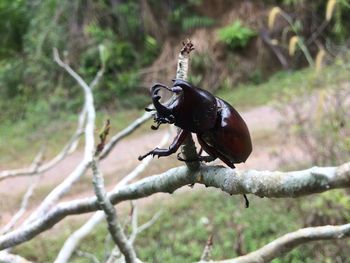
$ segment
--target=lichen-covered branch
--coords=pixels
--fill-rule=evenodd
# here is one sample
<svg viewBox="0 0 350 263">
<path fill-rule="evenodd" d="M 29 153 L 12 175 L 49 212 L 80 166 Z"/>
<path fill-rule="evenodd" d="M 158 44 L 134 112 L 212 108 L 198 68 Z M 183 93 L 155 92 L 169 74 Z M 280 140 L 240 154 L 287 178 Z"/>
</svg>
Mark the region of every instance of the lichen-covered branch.
<svg viewBox="0 0 350 263">
<path fill-rule="evenodd" d="M 115 204 L 127 200 L 132 200 L 146 197 L 159 192 L 172 193 L 176 190 L 189 184 L 198 183 L 217 188 L 230 194 L 253 194 L 266 197 L 294 197 L 312 194 L 326 191 L 338 188 L 346 188 L 350 187 L 350 162 L 337 167 L 315 167 L 305 170 L 289 172 L 269 171 L 261 171 L 251 170 L 241 171 L 220 166 L 207 166 L 203 165 L 195 172 L 190 171 L 186 166 L 179 167 L 171 169 L 164 173 L 145 178 L 137 182 L 120 188 L 112 192 L 108 195 L 112 203 Z M 52 208 L 50 211 L 30 224 L 29 224 L 0 237 L 0 250 L 17 245 L 31 239 L 42 232 L 50 228 L 68 215 L 80 214 L 95 211 L 99 209 L 97 201 L 95 197 L 92 197 L 83 199 L 61 203 Z"/>
<path fill-rule="evenodd" d="M 27 190 L 22 199 L 22 201 L 20 207 L 20 208 L 11 219 L 0 231 L 0 235 L 8 232 L 15 226 L 18 221 L 23 215 L 27 209 L 29 201 L 29 200 L 33 194 L 34 190 L 38 184 L 39 182 L 40 176 L 39 176 L 30 184 Z"/>
<path fill-rule="evenodd" d="M 26 259 L 20 256 L 8 253 L 9 252 L 2 251 L 4 252 L 0 252 L 0 263 L 31 263 L 31 261 L 29 261 Z"/>
<path fill-rule="evenodd" d="M 116 212 L 114 207 L 110 200 L 107 196 L 107 192 L 105 190 L 103 177 L 99 169 L 97 159 L 99 158 L 95 156 L 92 161 L 93 179 L 93 184 L 99 207 L 104 211 L 105 217 L 108 225 L 108 229 L 110 233 L 113 240 L 123 254 L 125 258 L 126 262 L 130 263 L 136 262 L 136 254 L 131 244 L 126 237 L 122 228 L 118 220 Z"/>
<path fill-rule="evenodd" d="M 132 245 L 136 239 L 137 235 L 144 231 L 145 230 L 150 227 L 157 221 L 161 214 L 161 212 L 157 212 L 150 220 L 140 226 L 138 224 L 138 210 L 135 202 L 133 200 L 132 203 L 132 207 L 131 224 L 132 232 L 128 240 Z M 117 260 L 121 257 L 118 247 L 115 247 L 110 254 L 109 258 L 106 261 L 106 263 L 112 263 L 121 262 Z M 141 262 L 140 260 L 137 262 Z"/>
<path fill-rule="evenodd" d="M 312 241 L 325 240 L 338 239 L 350 237 L 350 224 L 344 224 L 346 225 L 332 226 L 328 226 L 312 227 L 300 229 L 294 232 L 289 233 L 277 239 L 257 250 L 246 255 L 236 258 L 228 260 L 218 261 L 214 262 L 227 263 L 254 263 L 269 262 L 278 257 L 282 255 L 287 253 L 293 249 L 298 246 Z"/>
<path fill-rule="evenodd" d="M 26 224 L 34 220 L 43 216 L 65 193 L 69 191 L 71 187 L 87 170 L 89 166 L 93 156 L 94 146 L 94 134 L 95 116 L 95 112 L 93 96 L 92 91 L 88 84 L 67 64 L 62 61 L 59 56 L 57 49 L 54 49 L 54 58 L 58 65 L 65 69 L 78 83 L 82 89 L 84 93 L 84 111 L 86 111 L 86 122 L 84 130 L 85 136 L 84 158 L 69 176 L 51 192 L 44 200 L 37 209 L 33 212 L 29 218 L 25 223 Z"/>
<path fill-rule="evenodd" d="M 188 40 L 182 44 L 184 45 L 179 53 L 177 65 L 176 78 L 177 79 L 187 80 L 188 78 L 188 72 L 190 64 L 190 53 L 194 50 L 194 46 L 190 40 Z M 188 135 L 183 144 L 181 147 L 181 153 L 185 160 L 193 160 L 197 158 L 197 154 L 195 145 L 191 135 L 192 134 Z M 191 170 L 195 170 L 199 168 L 200 164 L 198 161 L 196 162 L 186 162 L 187 167 Z"/>
</svg>

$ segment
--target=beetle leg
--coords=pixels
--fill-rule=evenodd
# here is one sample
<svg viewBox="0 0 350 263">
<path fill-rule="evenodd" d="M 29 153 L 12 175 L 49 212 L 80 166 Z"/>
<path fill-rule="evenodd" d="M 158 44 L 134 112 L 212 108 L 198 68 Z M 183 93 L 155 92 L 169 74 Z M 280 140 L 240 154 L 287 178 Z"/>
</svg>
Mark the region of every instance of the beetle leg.
<svg viewBox="0 0 350 263">
<path fill-rule="evenodd" d="M 248 208 L 249 208 L 249 201 L 246 195 L 244 193 L 243 196 L 245 200 L 245 207 Z"/>
<path fill-rule="evenodd" d="M 144 155 L 138 157 L 138 161 L 139 159 L 140 161 L 149 155 L 161 157 L 162 156 L 168 156 L 176 152 L 181 145 L 184 141 L 188 135 L 189 133 L 188 131 L 180 130 L 172 143 L 169 147 L 169 149 L 162 149 L 156 148 L 153 150 Z"/>
<path fill-rule="evenodd" d="M 198 153 L 198 154 L 200 157 L 203 151 L 203 147 L 201 147 Z"/>
<path fill-rule="evenodd" d="M 147 106 L 144 110 L 148 112 L 155 111 L 157 111 L 153 108 L 149 108 Z"/>
<path fill-rule="evenodd" d="M 155 125 L 151 125 L 151 129 L 153 130 L 157 130 L 160 126 L 162 123 L 160 122 L 159 121 L 155 127 Z"/>
<path fill-rule="evenodd" d="M 194 162 L 198 161 L 203 162 L 201 161 L 206 162 L 211 162 L 215 160 L 217 158 L 212 156 L 211 155 L 207 156 L 200 156 L 200 154 L 197 158 L 189 159 L 185 159 L 180 156 L 181 153 L 178 153 L 177 158 L 179 161 L 190 162 Z"/>
<path fill-rule="evenodd" d="M 202 139 L 200 135 L 197 134 L 197 137 L 198 141 L 204 150 L 206 152 L 211 156 L 217 158 L 218 158 L 231 168 L 235 168 L 234 164 L 226 157 L 215 149 L 215 148 L 209 145 Z"/>
</svg>

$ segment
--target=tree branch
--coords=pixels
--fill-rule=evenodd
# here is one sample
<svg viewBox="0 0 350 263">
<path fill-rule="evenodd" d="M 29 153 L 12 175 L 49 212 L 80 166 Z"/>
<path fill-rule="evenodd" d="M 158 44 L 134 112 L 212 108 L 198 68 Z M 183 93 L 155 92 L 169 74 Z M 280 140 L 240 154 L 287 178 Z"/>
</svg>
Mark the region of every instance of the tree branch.
<svg viewBox="0 0 350 263">
<path fill-rule="evenodd" d="M 328 226 L 312 227 L 300 229 L 294 232 L 289 233 L 277 239 L 257 250 L 246 255 L 236 258 L 228 260 L 218 261 L 214 262 L 227 263 L 254 263 L 269 262 L 278 257 L 282 255 L 287 253 L 296 247 L 305 243 L 313 241 L 322 240 L 339 239 L 343 238 L 350 237 L 350 224 L 344 224 L 346 225 L 334 226 Z"/>
<path fill-rule="evenodd" d="M 12 218 L 0 231 L 0 235 L 8 232 L 15 226 L 18 221 L 22 216 L 25 212 L 27 208 L 29 200 L 33 194 L 34 190 L 38 184 L 39 183 L 40 175 L 39 177 L 38 177 L 31 183 L 24 196 L 23 196 L 20 208 Z"/>
<path fill-rule="evenodd" d="M 123 254 L 127 263 L 132 262 L 130 263 L 136 262 L 136 254 L 131 244 L 127 239 L 121 226 L 118 220 L 116 212 L 114 207 L 107 196 L 104 186 L 104 182 L 102 174 L 99 169 L 97 161 L 98 157 L 94 157 L 92 163 L 93 177 L 93 181 L 94 189 L 97 199 L 99 206 L 104 212 L 106 220 L 108 225 L 108 229 L 111 235 L 113 240 Z"/>
<path fill-rule="evenodd" d="M 29 261 L 26 259 L 20 256 L 8 253 L 9 252 L 2 251 L 4 252 L 0 252 L 0 262 L 3 263 L 31 263 L 31 261 Z"/>
<path fill-rule="evenodd" d="M 295 197 L 317 193 L 339 188 L 346 188 L 350 187 L 350 162 L 337 167 L 315 167 L 305 170 L 289 172 L 245 170 L 247 171 L 241 171 L 220 166 L 208 166 L 202 165 L 198 171 L 192 172 L 184 166 L 171 169 L 162 174 L 148 177 L 137 182 L 120 188 L 116 191 L 110 193 L 108 196 L 113 204 L 128 200 L 132 200 L 149 196 L 155 193 L 163 192 L 172 193 L 177 189 L 189 184 L 198 183 L 218 188 L 230 194 L 253 194 L 263 197 Z M 50 228 L 65 217 L 69 215 L 86 213 L 98 210 L 98 203 L 95 197 L 92 197 L 83 199 L 61 203 L 40 218 L 29 224 L 0 237 L 0 250 L 20 244 L 31 239 L 42 232 Z"/>
<path fill-rule="evenodd" d="M 86 111 L 87 118 L 84 131 L 85 131 L 85 138 L 84 157 L 83 159 L 70 175 L 49 194 L 35 211 L 31 215 L 25 224 L 43 216 L 57 200 L 70 190 L 71 186 L 86 172 L 89 166 L 93 156 L 94 146 L 94 133 L 95 117 L 95 113 L 92 90 L 80 76 L 67 64 L 62 61 L 59 56 L 57 49 L 54 49 L 54 58 L 58 65 L 65 69 L 78 83 L 84 92 L 84 108 L 83 112 Z"/>
<path fill-rule="evenodd" d="M 190 53 L 194 50 L 194 46 L 190 40 L 188 40 L 182 44 L 184 45 L 179 53 L 177 65 L 176 78 L 177 79 L 187 80 L 188 78 L 188 72 L 190 61 Z M 192 138 L 192 134 L 189 134 L 181 147 L 181 153 L 185 160 L 193 160 L 197 158 L 197 154 L 195 144 Z M 195 161 L 197 162 L 186 162 L 186 164 L 189 169 L 194 171 L 194 170 L 198 169 L 200 165 L 199 161 Z M 173 99 L 175 99 L 177 95 L 174 95 Z"/>
</svg>

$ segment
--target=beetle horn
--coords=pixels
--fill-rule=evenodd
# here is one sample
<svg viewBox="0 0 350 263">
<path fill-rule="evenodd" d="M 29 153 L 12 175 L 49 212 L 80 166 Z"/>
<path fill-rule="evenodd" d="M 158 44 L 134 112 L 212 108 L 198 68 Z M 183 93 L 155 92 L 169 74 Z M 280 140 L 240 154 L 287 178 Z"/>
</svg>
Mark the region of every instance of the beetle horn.
<svg viewBox="0 0 350 263">
<path fill-rule="evenodd" d="M 159 114 L 162 116 L 167 116 L 171 114 L 171 110 L 159 102 L 160 98 L 162 98 L 158 94 L 158 93 L 162 87 L 170 91 L 172 90 L 167 87 L 167 86 L 160 84 L 156 83 L 151 89 L 152 99 L 154 106 L 158 113 Z"/>
</svg>

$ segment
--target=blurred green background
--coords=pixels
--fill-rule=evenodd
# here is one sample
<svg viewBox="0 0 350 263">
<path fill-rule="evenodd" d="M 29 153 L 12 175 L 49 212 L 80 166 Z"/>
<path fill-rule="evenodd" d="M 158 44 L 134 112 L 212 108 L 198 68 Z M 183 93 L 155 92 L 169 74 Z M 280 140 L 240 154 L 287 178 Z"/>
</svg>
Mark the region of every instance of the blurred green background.
<svg viewBox="0 0 350 263">
<path fill-rule="evenodd" d="M 107 117 L 111 118 L 113 132 L 120 130 L 142 113 L 144 107 L 150 103 L 149 88 L 155 81 L 169 84 L 175 75 L 177 55 L 183 41 L 189 37 L 197 48 L 191 58 L 190 81 L 200 87 L 207 89 L 228 101 L 240 111 L 247 111 L 267 105 L 286 117 L 280 123 L 278 130 L 256 131 L 255 148 L 276 144 L 294 143 L 304 158 L 294 159 L 280 148 L 270 154 L 279 161 L 279 169 L 298 169 L 316 165 L 338 165 L 350 159 L 349 75 L 350 63 L 350 5 L 347 0 L 329 1 L 284 0 L 276 1 L 241 0 L 237 1 L 221 0 L 216 1 L 202 0 L 140 0 L 136 1 L 110 0 L 1 0 L 0 8 L 0 169 L 16 168 L 30 162 L 43 143 L 47 146 L 47 155 L 52 156 L 70 136 L 74 129 L 83 101 L 82 93 L 76 82 L 54 62 L 52 49 L 57 48 L 64 59 L 89 83 L 93 80 L 97 71 L 104 66 L 105 73 L 94 92 L 98 128 Z M 214 234 L 213 259 L 229 258 L 254 250 L 284 233 L 306 226 L 344 223 L 350 220 L 349 190 L 341 190 L 294 200 L 265 200 L 251 197 L 252 207 L 245 211 L 241 200 L 213 190 L 197 189 L 189 193 L 174 195 L 166 201 L 147 204 L 142 210 L 142 219 L 149 218 L 161 206 L 164 213 L 154 226 L 139 236 L 135 246 L 140 258 L 148 262 L 191 262 L 199 259 L 209 234 Z M 310 244 L 299 248 L 276 262 L 347 262 L 350 257 L 349 240 Z M 36 262 L 52 262 L 64 240 L 81 222 L 68 222 L 61 233 L 52 235 L 48 232 L 36 239 L 15 249 L 16 252 Z M 95 254 L 101 261 L 105 255 L 106 228 L 103 224 L 79 249 Z M 153 168 L 148 175 L 179 164 L 174 161 L 169 161 L 161 167 Z M 39 201 L 50 189 L 44 189 L 34 197 L 33 205 Z M 20 200 L 20 194 L 17 201 L 10 202 L 4 209 L 15 210 Z M 89 262 L 84 258 L 75 256 L 72 262 Z M 140 133 L 146 132 L 148 128 L 141 128 Z"/>
</svg>

